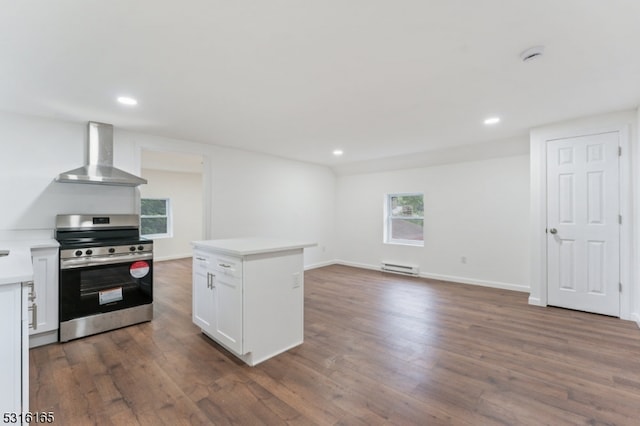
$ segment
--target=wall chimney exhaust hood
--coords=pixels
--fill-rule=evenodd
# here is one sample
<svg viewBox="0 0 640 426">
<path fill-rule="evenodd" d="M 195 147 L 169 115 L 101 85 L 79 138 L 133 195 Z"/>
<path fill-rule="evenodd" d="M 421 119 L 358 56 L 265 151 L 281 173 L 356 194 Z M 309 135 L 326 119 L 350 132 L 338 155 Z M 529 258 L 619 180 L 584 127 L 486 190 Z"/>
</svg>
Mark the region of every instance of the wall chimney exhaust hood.
<svg viewBox="0 0 640 426">
<path fill-rule="evenodd" d="M 127 186 L 136 186 L 147 183 L 147 180 L 113 167 L 113 126 L 109 124 L 94 122 L 88 122 L 88 141 L 86 166 L 75 169 L 59 174 L 56 179 L 57 182 Z"/>
</svg>

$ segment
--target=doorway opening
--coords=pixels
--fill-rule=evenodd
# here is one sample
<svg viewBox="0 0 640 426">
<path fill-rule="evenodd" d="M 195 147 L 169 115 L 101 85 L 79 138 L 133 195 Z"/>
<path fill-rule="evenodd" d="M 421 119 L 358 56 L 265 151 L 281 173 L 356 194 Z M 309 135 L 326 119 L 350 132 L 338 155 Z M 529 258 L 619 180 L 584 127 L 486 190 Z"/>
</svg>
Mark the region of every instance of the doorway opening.
<svg viewBox="0 0 640 426">
<path fill-rule="evenodd" d="M 204 209 L 205 211 L 204 159 L 202 155 L 142 149 L 141 156 L 141 176 L 149 182 L 140 187 L 141 211 L 141 232 L 154 240 L 154 258 L 158 261 L 191 257 L 191 241 L 204 239 L 205 233 Z"/>
</svg>

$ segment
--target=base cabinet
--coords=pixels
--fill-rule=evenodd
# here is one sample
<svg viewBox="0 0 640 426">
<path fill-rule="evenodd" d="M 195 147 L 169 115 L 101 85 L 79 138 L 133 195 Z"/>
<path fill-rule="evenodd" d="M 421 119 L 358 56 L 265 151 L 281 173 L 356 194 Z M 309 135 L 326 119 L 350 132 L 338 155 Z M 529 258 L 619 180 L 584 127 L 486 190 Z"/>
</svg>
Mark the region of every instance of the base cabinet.
<svg viewBox="0 0 640 426">
<path fill-rule="evenodd" d="M 194 251 L 193 281 L 193 321 L 209 336 L 237 354 L 243 354 L 242 323 L 242 259 L 216 255 L 200 251 Z"/>
<path fill-rule="evenodd" d="M 193 272 L 193 321 L 207 335 L 247 363 L 252 366 L 303 343 L 303 306 L 304 300 L 303 269 L 303 246 L 279 250 L 247 251 L 248 254 L 231 255 L 228 250 L 218 248 L 215 240 L 194 243 Z"/>
<path fill-rule="evenodd" d="M 18 283 L 0 286 L 0 340 L 3 344 L 0 348 L 0 413 L 18 414 L 28 411 L 29 394 L 28 379 L 28 332 L 27 297 L 28 287 Z M 16 423 L 21 424 L 19 416 Z"/>
<path fill-rule="evenodd" d="M 31 249 L 34 276 L 33 285 L 29 290 L 28 301 L 30 312 L 30 326 L 29 330 L 30 340 L 29 346 L 34 347 L 58 341 L 58 330 L 59 326 L 58 315 L 58 247 L 36 248 Z"/>
<path fill-rule="evenodd" d="M 213 293 L 210 283 L 210 271 L 211 255 L 201 252 L 195 251 L 193 258 L 192 277 L 193 275 L 192 304 L 192 321 L 203 330 L 211 330 L 214 312 L 213 311 Z"/>
</svg>

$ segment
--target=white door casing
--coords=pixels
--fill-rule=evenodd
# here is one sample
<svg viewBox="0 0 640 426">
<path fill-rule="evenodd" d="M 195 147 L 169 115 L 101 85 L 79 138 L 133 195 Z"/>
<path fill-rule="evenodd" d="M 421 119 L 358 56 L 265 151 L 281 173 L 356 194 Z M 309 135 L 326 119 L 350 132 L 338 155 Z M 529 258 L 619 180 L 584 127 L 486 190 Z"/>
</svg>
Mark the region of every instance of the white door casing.
<svg viewBox="0 0 640 426">
<path fill-rule="evenodd" d="M 547 141 L 547 282 L 548 304 L 573 309 L 615 316 L 620 316 L 620 227 L 619 222 L 620 204 L 619 155 L 619 132 L 608 132 Z"/>
</svg>

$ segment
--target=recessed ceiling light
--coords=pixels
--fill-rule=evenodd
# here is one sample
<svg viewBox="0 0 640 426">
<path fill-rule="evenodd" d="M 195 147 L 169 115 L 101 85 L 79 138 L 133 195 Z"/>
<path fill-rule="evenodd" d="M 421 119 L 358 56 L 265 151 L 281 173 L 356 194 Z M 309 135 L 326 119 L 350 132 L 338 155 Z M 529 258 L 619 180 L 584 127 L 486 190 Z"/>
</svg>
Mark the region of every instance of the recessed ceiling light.
<svg viewBox="0 0 640 426">
<path fill-rule="evenodd" d="M 343 151 L 339 149 L 337 149 L 333 151 L 333 155 L 335 156 L 339 156 L 343 155 Z"/>
<path fill-rule="evenodd" d="M 132 106 L 137 105 L 137 103 L 138 103 L 136 99 L 129 97 L 122 96 L 117 98 L 118 102 L 122 104 Z"/>
<path fill-rule="evenodd" d="M 484 122 L 485 125 L 492 125 L 496 124 L 500 122 L 500 118 L 498 117 L 491 117 L 484 120 Z"/>
</svg>

